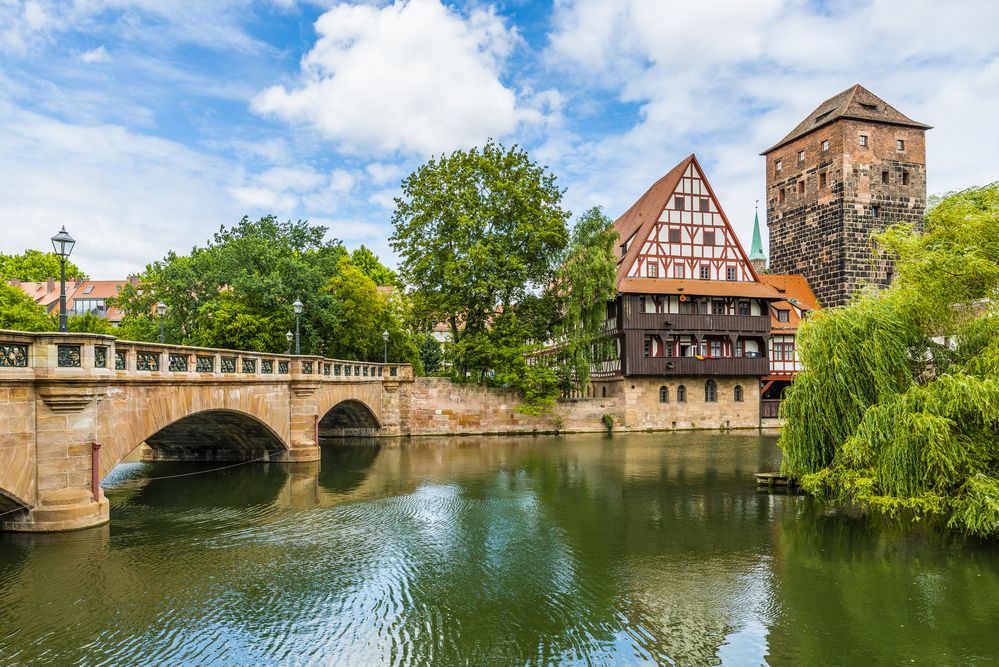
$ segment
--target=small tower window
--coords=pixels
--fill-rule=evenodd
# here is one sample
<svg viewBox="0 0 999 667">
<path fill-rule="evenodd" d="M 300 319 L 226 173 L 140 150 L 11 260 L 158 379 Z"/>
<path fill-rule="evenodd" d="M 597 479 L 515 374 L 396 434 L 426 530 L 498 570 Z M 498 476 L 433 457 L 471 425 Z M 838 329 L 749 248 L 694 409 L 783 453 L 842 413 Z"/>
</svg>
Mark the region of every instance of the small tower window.
<svg viewBox="0 0 999 667">
<path fill-rule="evenodd" d="M 825 188 L 827 183 L 827 177 L 825 172 L 819 174 L 819 188 Z"/>
<path fill-rule="evenodd" d="M 666 386 L 661 386 L 659 390 L 659 403 L 668 403 L 668 390 Z"/>
<path fill-rule="evenodd" d="M 868 145 L 868 136 L 863 134 L 859 135 L 859 145 L 862 147 L 867 147 Z"/>
<path fill-rule="evenodd" d="M 676 390 L 676 401 L 679 403 L 686 403 L 686 389 L 684 385 L 679 385 Z"/>
<path fill-rule="evenodd" d="M 902 174 L 902 184 L 904 185 L 908 185 L 909 183 L 909 174 L 907 171 L 903 171 Z"/>
<path fill-rule="evenodd" d="M 669 235 L 668 233 L 670 243 L 681 243 L 681 229 L 678 227 L 674 227 L 669 229 Z"/>
<path fill-rule="evenodd" d="M 674 202 L 674 208 L 677 210 L 685 210 L 685 200 L 684 196 L 680 195 L 676 195 Z"/>
<path fill-rule="evenodd" d="M 882 184 L 888 184 L 889 182 L 889 171 L 887 170 L 882 170 L 881 175 L 881 180 Z"/>
<path fill-rule="evenodd" d="M 737 275 L 736 268 L 731 266 L 726 268 L 726 279 L 729 281 L 736 281 Z"/>
<path fill-rule="evenodd" d="M 743 389 L 741 385 L 736 385 L 734 389 L 734 398 L 735 402 L 743 402 Z"/>
<path fill-rule="evenodd" d="M 606 386 L 602 386 L 604 387 L 601 387 L 601 397 L 606 397 L 607 393 Z"/>
<path fill-rule="evenodd" d="M 896 148 L 897 152 L 904 152 L 905 148 L 905 144 L 904 140 L 900 139 L 896 140 Z"/>
<path fill-rule="evenodd" d="M 716 244 L 716 236 L 714 231 L 703 231 L 703 244 L 707 246 L 712 246 Z"/>
<path fill-rule="evenodd" d="M 700 280 L 710 280 L 710 266 L 706 264 L 702 264 L 699 268 L 700 274 Z"/>
<path fill-rule="evenodd" d="M 717 383 L 712 379 L 710 379 L 705 382 L 705 402 L 713 403 L 717 401 Z"/>
<path fill-rule="evenodd" d="M 775 163 L 775 172 L 780 173 L 782 170 L 782 160 L 780 159 L 776 159 L 774 165 Z"/>
<path fill-rule="evenodd" d="M 804 180 L 800 180 L 797 185 L 798 195 L 804 194 L 805 190 L 805 184 Z"/>
<path fill-rule="evenodd" d="M 785 188 L 781 187 L 778 192 L 778 202 L 780 203 L 784 203 L 785 199 Z"/>
<path fill-rule="evenodd" d="M 804 162 L 805 160 L 805 150 L 799 150 L 798 153 L 798 162 Z"/>
<path fill-rule="evenodd" d="M 828 151 L 829 149 L 829 141 L 824 139 L 821 143 L 821 150 L 824 151 Z"/>
</svg>

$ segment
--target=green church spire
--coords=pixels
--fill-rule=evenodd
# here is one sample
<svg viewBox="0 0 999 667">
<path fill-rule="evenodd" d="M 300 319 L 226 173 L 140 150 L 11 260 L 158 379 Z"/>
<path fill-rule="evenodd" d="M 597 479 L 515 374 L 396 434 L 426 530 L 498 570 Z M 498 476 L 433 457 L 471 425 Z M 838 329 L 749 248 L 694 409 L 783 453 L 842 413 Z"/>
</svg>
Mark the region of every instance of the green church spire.
<svg viewBox="0 0 999 667">
<path fill-rule="evenodd" d="M 763 249 L 758 214 L 758 209 L 755 215 L 754 227 L 751 250 L 750 252 L 749 259 L 751 262 L 758 261 L 766 262 L 766 256 Z"/>
</svg>

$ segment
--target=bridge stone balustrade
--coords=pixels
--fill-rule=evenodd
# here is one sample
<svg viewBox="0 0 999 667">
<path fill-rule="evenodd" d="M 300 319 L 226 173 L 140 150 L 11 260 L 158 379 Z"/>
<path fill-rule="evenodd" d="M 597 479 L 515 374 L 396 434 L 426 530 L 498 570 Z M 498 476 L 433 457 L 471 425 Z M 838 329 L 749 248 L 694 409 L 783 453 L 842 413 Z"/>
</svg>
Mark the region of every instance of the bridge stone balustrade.
<svg viewBox="0 0 999 667">
<path fill-rule="evenodd" d="M 111 336 L 69 333 L 29 333 L 0 330 L 0 530 L 59 531 L 101 524 L 109 519 L 108 504 L 97 482 L 142 443 L 150 459 L 312 461 L 319 460 L 318 432 L 399 435 L 407 431 L 408 403 L 401 397 L 414 375 L 410 365 L 366 363 L 304 355 L 295 356 L 123 341 Z"/>
</svg>

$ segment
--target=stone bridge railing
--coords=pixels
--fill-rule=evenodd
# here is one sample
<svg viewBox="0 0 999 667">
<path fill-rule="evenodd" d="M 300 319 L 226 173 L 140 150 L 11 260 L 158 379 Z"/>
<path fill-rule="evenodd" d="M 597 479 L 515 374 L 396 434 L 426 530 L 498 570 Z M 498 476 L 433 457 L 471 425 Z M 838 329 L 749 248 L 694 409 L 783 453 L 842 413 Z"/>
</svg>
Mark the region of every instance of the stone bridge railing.
<svg viewBox="0 0 999 667">
<path fill-rule="evenodd" d="M 215 349 L 120 340 L 108 335 L 52 332 L 34 333 L 0 330 L 0 380 L 58 379 L 85 376 L 101 376 L 106 379 L 198 379 L 216 381 L 278 381 L 292 379 L 306 379 L 327 382 L 372 382 L 413 380 L 413 370 L 409 364 L 390 363 L 386 364 L 334 359 L 311 355 L 289 355 Z"/>
</svg>

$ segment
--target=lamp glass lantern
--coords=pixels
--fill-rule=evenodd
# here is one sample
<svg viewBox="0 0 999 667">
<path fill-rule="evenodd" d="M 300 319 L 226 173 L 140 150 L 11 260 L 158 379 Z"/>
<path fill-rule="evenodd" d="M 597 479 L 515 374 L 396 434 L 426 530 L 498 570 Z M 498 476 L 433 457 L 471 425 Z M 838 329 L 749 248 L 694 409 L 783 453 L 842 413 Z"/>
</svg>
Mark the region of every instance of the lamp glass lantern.
<svg viewBox="0 0 999 667">
<path fill-rule="evenodd" d="M 304 305 L 298 298 L 292 305 L 295 316 L 295 355 L 300 355 L 300 315 L 303 311 Z"/>
<path fill-rule="evenodd" d="M 67 232 L 64 225 L 61 230 L 50 239 L 52 243 L 55 254 L 60 257 L 60 286 L 59 309 L 59 332 L 66 332 L 68 329 L 67 324 L 68 318 L 66 302 L 65 266 L 66 260 L 70 255 L 75 245 L 75 241 Z"/>
</svg>

